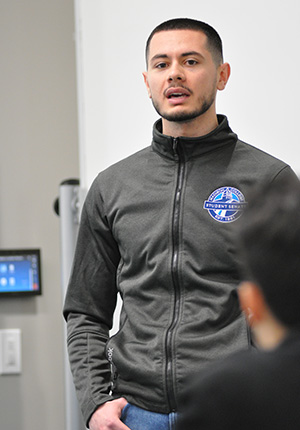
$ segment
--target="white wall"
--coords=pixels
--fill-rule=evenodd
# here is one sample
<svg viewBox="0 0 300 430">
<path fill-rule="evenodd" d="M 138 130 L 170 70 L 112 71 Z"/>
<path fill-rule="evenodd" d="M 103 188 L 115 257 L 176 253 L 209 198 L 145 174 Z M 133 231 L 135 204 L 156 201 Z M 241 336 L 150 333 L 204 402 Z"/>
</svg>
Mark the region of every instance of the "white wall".
<svg viewBox="0 0 300 430">
<path fill-rule="evenodd" d="M 231 126 L 240 138 L 271 153 L 287 162 L 300 174 L 300 157 L 297 115 L 299 111 L 300 90 L 298 78 L 300 28 L 299 23 L 300 8 L 298 0 L 255 0 L 244 2 L 240 0 L 215 1 L 184 0 L 154 0 L 145 3 L 139 0 L 114 1 L 94 0 L 75 0 L 77 12 L 79 92 L 80 112 L 80 173 L 83 186 L 87 188 L 99 171 L 116 161 L 150 144 L 152 124 L 157 117 L 145 91 L 142 76 L 144 68 L 144 48 L 147 37 L 156 25 L 167 19 L 177 17 L 190 17 L 206 21 L 215 27 L 223 38 L 225 58 L 232 66 L 232 75 L 226 90 L 218 95 L 217 111 L 228 115 Z"/>
</svg>

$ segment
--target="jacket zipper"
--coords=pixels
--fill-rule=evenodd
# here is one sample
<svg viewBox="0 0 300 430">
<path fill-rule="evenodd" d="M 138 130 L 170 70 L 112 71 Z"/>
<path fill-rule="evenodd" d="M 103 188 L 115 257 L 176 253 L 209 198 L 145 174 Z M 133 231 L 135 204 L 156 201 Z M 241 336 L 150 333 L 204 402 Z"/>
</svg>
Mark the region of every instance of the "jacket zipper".
<svg viewBox="0 0 300 430">
<path fill-rule="evenodd" d="M 169 406 L 171 411 L 176 411 L 177 407 L 176 397 L 174 388 L 175 380 L 174 375 L 175 377 L 173 362 L 173 351 L 174 331 L 179 321 L 180 303 L 181 294 L 180 293 L 179 270 L 179 244 L 180 240 L 179 235 L 180 234 L 179 229 L 181 200 L 183 188 L 183 182 L 185 170 L 185 164 L 183 158 L 179 152 L 178 147 L 178 138 L 173 138 L 173 147 L 174 153 L 178 158 L 179 162 L 178 166 L 177 181 L 173 207 L 172 230 L 172 257 L 171 270 L 174 289 L 174 303 L 172 320 L 166 334 L 166 383 Z"/>
</svg>

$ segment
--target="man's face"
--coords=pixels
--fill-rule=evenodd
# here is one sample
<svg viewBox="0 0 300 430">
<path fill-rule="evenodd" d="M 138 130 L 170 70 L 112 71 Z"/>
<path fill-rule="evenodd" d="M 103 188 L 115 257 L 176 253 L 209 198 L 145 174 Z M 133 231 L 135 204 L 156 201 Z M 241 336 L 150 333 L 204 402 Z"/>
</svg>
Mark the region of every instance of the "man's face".
<svg viewBox="0 0 300 430">
<path fill-rule="evenodd" d="M 188 122 L 208 112 L 215 112 L 215 98 L 217 89 L 221 89 L 220 84 L 220 68 L 214 62 L 211 54 L 208 50 L 206 44 L 207 39 L 205 34 L 199 31 L 189 30 L 170 30 L 156 33 L 151 40 L 148 57 L 148 70 L 144 74 L 145 83 L 150 97 L 155 108 L 161 117 L 169 121 L 182 122 Z"/>
</svg>

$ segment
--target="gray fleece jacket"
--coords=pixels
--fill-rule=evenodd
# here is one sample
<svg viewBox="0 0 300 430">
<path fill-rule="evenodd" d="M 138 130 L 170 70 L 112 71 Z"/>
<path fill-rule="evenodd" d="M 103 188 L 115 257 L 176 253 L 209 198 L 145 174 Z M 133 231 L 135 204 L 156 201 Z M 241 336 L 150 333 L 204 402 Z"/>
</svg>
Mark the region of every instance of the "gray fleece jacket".
<svg viewBox="0 0 300 430">
<path fill-rule="evenodd" d="M 172 138 L 161 133 L 161 120 L 154 125 L 152 145 L 121 161 L 99 174 L 90 189 L 84 205 L 73 269 L 65 301 L 64 314 L 68 324 L 68 345 L 70 361 L 78 396 L 86 423 L 97 407 L 113 398 L 122 396 L 137 406 L 157 412 L 167 413 L 178 409 L 178 396 L 183 390 L 187 378 L 211 361 L 248 347 L 250 342 L 246 323 L 239 307 L 236 289 L 240 279 L 237 261 L 237 254 L 233 238 L 235 227 L 247 202 L 247 196 L 252 188 L 266 182 L 279 181 L 286 175 L 296 175 L 289 167 L 281 161 L 239 140 L 229 127 L 226 117 L 219 115 L 219 127 L 208 135 L 198 138 Z M 119 333 L 109 339 L 118 291 L 123 299 Z"/>
</svg>

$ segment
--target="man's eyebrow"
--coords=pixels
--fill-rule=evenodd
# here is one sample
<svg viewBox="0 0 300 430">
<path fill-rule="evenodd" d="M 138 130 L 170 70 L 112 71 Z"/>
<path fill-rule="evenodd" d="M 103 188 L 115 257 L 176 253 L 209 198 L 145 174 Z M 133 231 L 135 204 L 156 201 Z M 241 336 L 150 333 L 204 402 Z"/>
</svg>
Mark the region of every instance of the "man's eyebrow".
<svg viewBox="0 0 300 430">
<path fill-rule="evenodd" d="M 164 59 L 168 58 L 168 55 L 164 54 L 157 54 L 153 56 L 150 60 L 150 62 L 153 62 L 159 59 Z"/>
<path fill-rule="evenodd" d="M 204 58 L 204 57 L 200 52 L 196 51 L 191 51 L 181 54 L 182 57 L 193 56 L 198 56 Z"/>
</svg>

